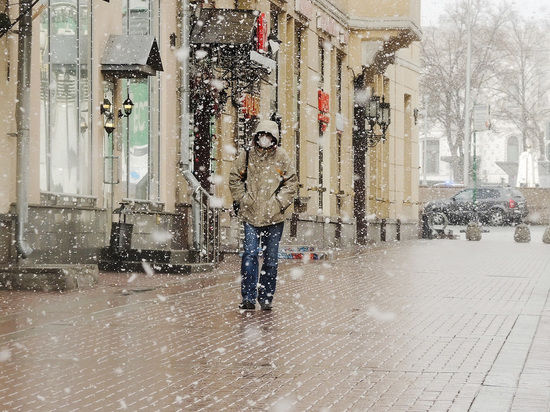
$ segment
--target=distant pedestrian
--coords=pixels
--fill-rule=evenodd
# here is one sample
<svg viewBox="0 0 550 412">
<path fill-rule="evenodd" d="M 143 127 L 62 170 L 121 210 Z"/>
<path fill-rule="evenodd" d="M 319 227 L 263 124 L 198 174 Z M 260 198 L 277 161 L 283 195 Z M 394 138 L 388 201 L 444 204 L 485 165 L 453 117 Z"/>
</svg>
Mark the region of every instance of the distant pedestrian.
<svg viewBox="0 0 550 412">
<path fill-rule="evenodd" d="M 277 123 L 273 121 L 263 120 L 258 123 L 252 139 L 251 147 L 242 151 L 233 164 L 229 180 L 229 187 L 233 198 L 235 211 L 243 221 L 244 231 L 244 251 L 241 264 L 241 287 L 242 301 L 239 307 L 243 309 L 255 309 L 255 301 L 259 302 L 262 310 L 271 310 L 277 279 L 279 245 L 283 230 L 286 210 L 293 203 L 297 188 L 297 179 L 294 168 L 288 155 L 284 149 L 278 146 L 279 130 Z M 263 262 L 259 273 L 259 254 L 261 246 Z"/>
</svg>

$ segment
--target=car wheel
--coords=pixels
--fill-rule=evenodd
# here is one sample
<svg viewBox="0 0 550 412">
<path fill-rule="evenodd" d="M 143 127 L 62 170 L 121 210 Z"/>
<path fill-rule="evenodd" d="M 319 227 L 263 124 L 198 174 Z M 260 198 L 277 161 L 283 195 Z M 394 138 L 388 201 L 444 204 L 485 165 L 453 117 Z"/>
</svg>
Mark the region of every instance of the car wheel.
<svg viewBox="0 0 550 412">
<path fill-rule="evenodd" d="M 488 224 L 492 226 L 500 226 L 504 225 L 506 219 L 505 218 L 503 211 L 499 210 L 500 209 L 495 209 L 490 212 L 488 219 Z"/>
<path fill-rule="evenodd" d="M 447 216 L 442 212 L 437 211 L 432 213 L 431 213 L 429 217 L 429 224 L 432 229 L 445 229 L 449 222 Z"/>
</svg>

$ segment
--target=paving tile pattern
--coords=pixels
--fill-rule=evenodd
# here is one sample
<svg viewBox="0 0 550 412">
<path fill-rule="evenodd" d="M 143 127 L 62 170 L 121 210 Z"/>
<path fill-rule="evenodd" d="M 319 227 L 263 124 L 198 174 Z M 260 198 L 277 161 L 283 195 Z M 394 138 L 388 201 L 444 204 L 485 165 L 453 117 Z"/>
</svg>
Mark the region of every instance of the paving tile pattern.
<svg viewBox="0 0 550 412">
<path fill-rule="evenodd" d="M 237 262 L 230 262 L 215 274 L 183 276 L 130 274 L 102 274 L 99 288 L 63 294 L 0 291 L 0 410 L 5 411 L 326 411 L 550 411 L 550 248 L 542 243 L 517 244 L 511 241 L 422 240 L 391 244 L 335 260 L 283 264 L 273 312 L 237 310 L 239 298 Z"/>
</svg>

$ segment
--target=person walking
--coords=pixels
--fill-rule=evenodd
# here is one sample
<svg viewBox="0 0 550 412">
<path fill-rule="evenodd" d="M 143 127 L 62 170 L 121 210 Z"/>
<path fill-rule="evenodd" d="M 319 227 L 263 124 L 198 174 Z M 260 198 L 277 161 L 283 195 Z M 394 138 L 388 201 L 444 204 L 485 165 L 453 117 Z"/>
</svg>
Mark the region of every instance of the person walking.
<svg viewBox="0 0 550 412">
<path fill-rule="evenodd" d="M 279 135 L 279 128 L 276 122 L 262 119 L 258 124 L 252 137 L 251 147 L 243 150 L 233 163 L 229 179 L 229 185 L 235 211 L 242 220 L 244 228 L 244 250 L 241 263 L 241 289 L 242 301 L 238 308 L 248 310 L 256 309 L 256 299 L 263 310 L 271 310 L 277 279 L 279 245 L 283 230 L 286 210 L 293 203 L 297 188 L 297 177 L 289 156 L 283 148 L 278 147 Z M 260 246 L 263 259 L 261 270 L 259 273 L 259 258 Z"/>
</svg>

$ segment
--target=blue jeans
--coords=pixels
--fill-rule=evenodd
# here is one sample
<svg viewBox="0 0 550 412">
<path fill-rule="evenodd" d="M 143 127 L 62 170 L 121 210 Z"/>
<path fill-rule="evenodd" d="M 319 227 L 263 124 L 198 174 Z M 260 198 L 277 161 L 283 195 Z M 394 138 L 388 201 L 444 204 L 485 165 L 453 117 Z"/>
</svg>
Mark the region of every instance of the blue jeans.
<svg viewBox="0 0 550 412">
<path fill-rule="evenodd" d="M 284 222 L 262 227 L 256 227 L 245 222 L 244 225 L 244 252 L 242 257 L 241 270 L 241 292 L 243 301 L 255 302 L 257 298 L 260 303 L 265 302 L 271 303 L 276 287 L 278 263 L 278 255 L 279 243 L 283 232 Z M 260 245 L 263 256 L 263 261 L 260 274 L 258 273 L 259 265 L 259 257 Z"/>
</svg>

